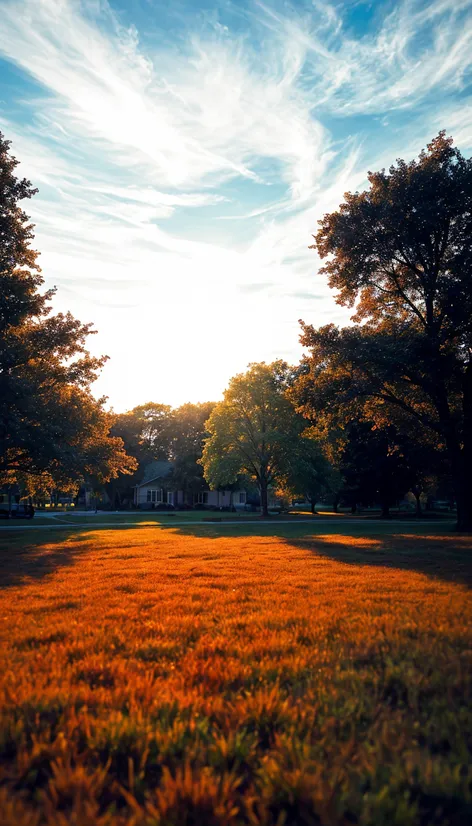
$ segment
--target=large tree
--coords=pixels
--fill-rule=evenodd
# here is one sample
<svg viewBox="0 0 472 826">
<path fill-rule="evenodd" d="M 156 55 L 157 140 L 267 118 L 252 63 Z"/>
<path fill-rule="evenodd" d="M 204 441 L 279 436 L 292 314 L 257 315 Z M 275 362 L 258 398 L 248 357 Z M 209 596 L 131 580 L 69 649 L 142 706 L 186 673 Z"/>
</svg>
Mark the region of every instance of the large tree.
<svg viewBox="0 0 472 826">
<path fill-rule="evenodd" d="M 40 291 L 43 281 L 37 261 L 37 254 L 30 246 L 34 230 L 20 204 L 21 200 L 32 198 L 36 191 L 27 180 L 15 177 L 16 160 L 10 153 L 10 145 L 0 132 L 0 484 L 10 484 L 26 477 L 48 477 L 56 484 L 71 484 L 91 474 L 104 481 L 134 468 L 135 462 L 124 452 L 122 439 L 109 437 L 113 417 L 103 409 L 103 400 L 95 400 L 89 387 L 106 359 L 92 357 L 85 348 L 86 340 L 92 332 L 91 325 L 78 322 L 70 313 L 51 315 L 50 301 L 55 290 Z"/>
<path fill-rule="evenodd" d="M 172 413 L 171 406 L 160 403 L 147 402 L 117 416 L 111 433 L 122 438 L 128 453 L 136 458 L 140 464 L 158 460 L 164 460 L 168 458 L 172 436 L 172 429 L 170 425 Z"/>
<path fill-rule="evenodd" d="M 118 416 L 112 430 L 112 434 L 122 437 L 127 452 L 138 460 L 139 469 L 133 478 L 120 477 L 109 485 L 109 493 L 119 506 L 126 499 L 132 498 L 132 485 L 140 478 L 146 465 L 157 460 L 166 460 L 172 462 L 172 470 L 166 484 L 172 489 L 183 491 L 185 497 L 193 502 L 193 494 L 207 487 L 200 462 L 204 440 L 208 435 L 205 424 L 214 406 L 211 402 L 199 403 L 187 403 L 175 409 L 162 403 L 148 402 Z"/>
<path fill-rule="evenodd" d="M 327 275 L 330 286 L 338 291 L 337 302 L 355 308 L 354 327 L 339 329 L 331 325 L 317 330 L 304 324 L 302 343 L 311 350 L 307 370 L 299 380 L 299 402 L 306 415 L 317 415 L 329 399 L 330 409 L 356 408 L 360 400 L 368 404 L 370 417 L 385 423 L 400 413 L 408 427 L 421 426 L 446 450 L 454 485 L 460 529 L 472 530 L 472 284 L 472 160 L 465 159 L 442 132 L 417 159 L 407 163 L 401 159 L 386 172 L 369 173 L 370 189 L 361 193 L 347 193 L 339 210 L 323 217 L 315 240 L 318 253 L 327 261 L 321 272 Z"/>
<path fill-rule="evenodd" d="M 136 460 L 137 464 L 136 472 L 131 475 L 121 475 L 117 478 L 111 480 L 107 486 L 107 492 L 115 507 L 120 508 L 134 500 L 134 486 L 142 479 L 143 468 L 152 461 L 168 459 L 169 445 L 171 436 L 169 426 L 171 414 L 171 407 L 162 403 L 149 402 L 135 407 L 131 410 L 117 415 L 111 430 L 111 435 L 122 438 L 126 452 Z"/>
<path fill-rule="evenodd" d="M 351 422 L 347 429 L 347 438 L 340 460 L 340 468 L 343 480 L 343 497 L 355 511 L 357 504 L 369 505 L 380 504 L 383 518 L 388 518 L 390 514 L 390 507 L 407 493 L 413 482 L 412 471 L 404 451 L 399 443 L 394 426 L 379 428 L 373 427 L 370 421 Z"/>
<path fill-rule="evenodd" d="M 214 408 L 214 403 L 210 402 L 202 403 L 186 403 L 172 411 L 170 422 L 169 460 L 174 464 L 168 482 L 174 490 L 181 490 L 186 498 L 192 503 L 194 494 L 208 487 L 204 477 L 201 459 L 205 440 L 208 436 L 207 422 Z"/>
<path fill-rule="evenodd" d="M 269 365 L 262 363 L 250 365 L 248 371 L 233 378 L 224 394 L 224 399 L 216 405 L 207 423 L 209 435 L 204 447 L 202 461 L 205 477 L 211 487 L 215 488 L 235 481 L 238 475 L 246 475 L 256 483 L 260 493 L 262 515 L 268 515 L 268 489 L 280 482 L 284 482 L 293 461 L 293 453 L 299 449 L 300 435 L 304 427 L 303 419 L 296 414 L 292 405 L 286 394 L 291 375 L 288 366 L 279 361 Z"/>
<path fill-rule="evenodd" d="M 280 489 L 283 494 L 291 498 L 303 496 L 310 505 L 312 514 L 316 514 L 316 503 L 323 497 L 329 496 L 333 497 L 341 486 L 340 474 L 328 459 L 322 443 L 308 430 L 295 440 L 287 461 L 285 471 L 282 475 Z"/>
</svg>

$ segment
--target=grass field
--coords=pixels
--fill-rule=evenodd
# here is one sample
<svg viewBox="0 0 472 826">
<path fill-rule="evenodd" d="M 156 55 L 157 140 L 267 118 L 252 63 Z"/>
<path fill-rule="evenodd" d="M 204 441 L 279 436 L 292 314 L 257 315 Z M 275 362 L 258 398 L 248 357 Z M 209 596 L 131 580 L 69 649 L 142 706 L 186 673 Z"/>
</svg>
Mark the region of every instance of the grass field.
<svg viewBox="0 0 472 826">
<path fill-rule="evenodd" d="M 407 526 L 354 524 L 340 525 L 275 524 L 134 529 L 0 533 L 0 636 L 2 675 L 0 682 L 0 823 L 4 826 L 237 826 L 312 826 L 466 824 L 472 819 L 472 598 L 472 538 L 446 534 L 444 527 Z"/>
<path fill-rule="evenodd" d="M 56 529 L 61 525 L 70 526 L 88 525 L 123 526 L 129 527 L 134 525 L 143 527 L 179 525 L 183 523 L 207 522 L 256 523 L 261 521 L 260 512 L 223 512 L 216 510 L 191 510 L 166 512 L 156 511 L 102 511 L 89 513 L 69 511 L 42 511 L 36 513 L 34 520 L 24 519 L 0 520 L 0 533 L 5 528 L 10 530 L 23 526 L 32 531 L 35 526 L 45 528 L 48 524 Z M 355 515 L 348 513 L 318 512 L 315 516 L 308 511 L 293 511 L 289 513 L 271 513 L 269 519 L 273 522 L 295 522 L 301 519 L 316 522 L 327 519 L 331 521 L 338 520 L 348 523 L 360 521 L 375 521 L 380 526 L 379 513 L 365 512 Z M 420 519 L 420 522 L 453 526 L 454 516 L 450 514 L 438 513 Z M 395 521 L 414 524 L 419 522 L 413 513 L 394 514 Z"/>
<path fill-rule="evenodd" d="M 88 513 L 69 511 L 47 511 L 37 512 L 33 521 L 26 519 L 1 520 L 0 525 L 0 532 L 3 527 L 26 526 L 63 525 L 94 525 L 98 523 L 135 525 L 166 525 L 184 522 L 209 521 L 229 521 L 234 522 L 245 521 L 260 521 L 261 517 L 258 512 L 225 512 L 209 510 L 193 510 L 165 512 L 157 511 L 100 511 L 96 513 L 92 511 Z M 291 515 L 283 514 L 279 516 L 272 513 L 270 518 L 274 520 L 281 518 L 312 518 L 311 514 L 297 514 Z"/>
</svg>

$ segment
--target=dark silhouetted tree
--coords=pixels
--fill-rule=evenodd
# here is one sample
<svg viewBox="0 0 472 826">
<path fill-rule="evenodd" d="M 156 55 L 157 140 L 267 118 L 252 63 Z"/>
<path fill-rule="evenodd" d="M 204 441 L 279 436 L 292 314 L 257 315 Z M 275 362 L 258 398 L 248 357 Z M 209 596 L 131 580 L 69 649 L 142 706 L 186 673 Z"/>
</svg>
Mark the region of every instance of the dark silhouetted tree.
<svg viewBox="0 0 472 826">
<path fill-rule="evenodd" d="M 9 484 L 28 477 L 49 478 L 56 486 L 75 484 L 90 474 L 103 481 L 132 470 L 136 464 L 125 453 L 121 439 L 109 436 L 114 417 L 103 409 L 103 400 L 95 400 L 89 388 L 106 359 L 92 357 L 86 350 L 85 341 L 92 332 L 91 325 L 78 322 L 70 313 L 50 315 L 50 302 L 55 290 L 40 291 L 43 281 L 37 261 L 37 253 L 29 247 L 34 231 L 19 203 L 30 198 L 36 193 L 29 181 L 15 177 L 16 160 L 10 153 L 10 145 L 0 133 L 0 483 Z"/>
<path fill-rule="evenodd" d="M 406 422 L 426 429 L 446 451 L 458 507 L 458 528 L 472 530 L 472 315 L 472 161 L 465 159 L 442 132 L 415 161 L 408 163 L 400 160 L 386 172 L 369 173 L 370 190 L 360 193 L 347 193 L 339 210 L 323 217 L 316 238 L 316 249 L 327 261 L 321 272 L 327 275 L 330 286 L 338 291 L 338 303 L 356 307 L 355 326 L 339 330 L 332 325 L 316 330 L 310 326 L 303 325 L 302 343 L 311 350 L 307 370 L 298 379 L 298 398 L 305 415 L 313 416 L 324 410 L 351 418 L 360 401 L 368 403 L 368 417 L 374 422 L 387 425 L 399 411 Z"/>
</svg>

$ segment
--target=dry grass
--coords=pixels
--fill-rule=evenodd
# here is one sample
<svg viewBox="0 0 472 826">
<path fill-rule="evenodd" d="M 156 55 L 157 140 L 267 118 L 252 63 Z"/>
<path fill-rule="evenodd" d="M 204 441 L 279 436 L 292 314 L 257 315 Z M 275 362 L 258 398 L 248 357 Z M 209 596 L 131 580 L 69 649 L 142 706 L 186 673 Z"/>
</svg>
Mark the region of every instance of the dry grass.
<svg viewBox="0 0 472 826">
<path fill-rule="evenodd" d="M 4 670 L 0 685 L 0 821 L 3 826 L 129 826 L 344 825 L 466 824 L 472 815 L 471 600 L 468 589 L 472 540 L 459 538 L 375 535 L 299 537 L 193 535 L 154 529 L 87 533 L 73 537 L 4 539 L 1 560 L 5 588 L 0 593 L 0 647 Z"/>
</svg>

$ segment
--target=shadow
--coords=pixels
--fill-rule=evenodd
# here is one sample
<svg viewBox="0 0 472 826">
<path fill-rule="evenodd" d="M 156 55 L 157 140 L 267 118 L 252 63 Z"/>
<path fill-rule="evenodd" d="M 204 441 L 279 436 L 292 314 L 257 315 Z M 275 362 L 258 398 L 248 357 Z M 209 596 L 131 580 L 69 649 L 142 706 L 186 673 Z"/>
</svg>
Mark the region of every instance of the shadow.
<svg viewBox="0 0 472 826">
<path fill-rule="evenodd" d="M 214 540 L 225 538 L 272 537 L 283 542 L 290 548 L 305 551 L 349 565 L 369 566 L 416 572 L 432 578 L 472 587 L 472 536 L 454 533 L 454 522 L 421 523 L 415 520 L 389 521 L 371 519 L 367 521 L 335 518 L 319 520 L 315 518 L 290 522 L 275 517 L 273 521 L 232 524 L 179 525 L 167 524 L 158 530 L 171 531 L 177 535 Z"/>
<path fill-rule="evenodd" d="M 0 532 L 0 588 L 20 586 L 48 576 L 61 567 L 74 565 L 78 559 L 91 550 L 89 543 L 94 536 L 105 531 L 137 531 L 150 534 L 150 541 L 157 542 L 160 533 L 214 540 L 234 538 L 271 537 L 286 544 L 287 549 L 299 549 L 349 565 L 366 566 L 414 571 L 436 579 L 472 586 L 472 537 L 453 533 L 453 523 L 420 524 L 414 521 L 391 521 L 316 517 L 288 520 L 281 517 L 273 517 L 269 520 L 238 521 L 210 519 L 200 524 L 185 523 L 173 524 L 170 520 L 157 526 L 147 524 L 94 526 L 89 523 L 52 530 L 24 531 Z"/>
<path fill-rule="evenodd" d="M 365 566 L 420 573 L 430 578 L 472 587 L 472 537 L 453 534 L 435 534 L 394 533 L 381 536 L 358 536 L 335 534 L 286 539 L 287 544 L 292 548 L 301 549 L 346 565 Z"/>
<path fill-rule="evenodd" d="M 0 589 L 25 585 L 54 573 L 61 567 L 74 565 L 76 559 L 85 553 L 85 549 L 81 548 L 81 543 L 87 541 L 87 536 L 85 532 L 71 534 L 71 530 L 21 532 L 20 528 L 16 531 L 0 534 Z"/>
</svg>

